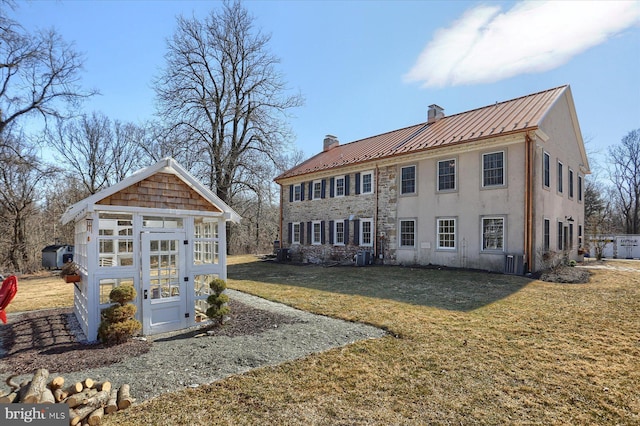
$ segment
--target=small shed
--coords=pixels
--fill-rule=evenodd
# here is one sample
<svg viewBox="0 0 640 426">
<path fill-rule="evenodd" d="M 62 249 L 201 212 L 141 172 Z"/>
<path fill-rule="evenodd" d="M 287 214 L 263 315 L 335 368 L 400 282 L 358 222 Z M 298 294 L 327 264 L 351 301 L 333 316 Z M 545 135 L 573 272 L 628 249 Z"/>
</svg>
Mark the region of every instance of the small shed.
<svg viewBox="0 0 640 426">
<path fill-rule="evenodd" d="M 239 222 L 241 217 L 172 158 L 165 158 L 151 166 L 140 170 L 117 184 L 101 191 L 69 207 L 61 219 L 63 223 L 75 222 L 75 261 L 80 269 L 81 281 L 74 284 L 74 312 L 88 340 L 96 341 L 101 309 L 110 306 L 109 293 L 116 286 L 131 285 L 136 289 L 137 297 L 133 302 L 137 307 L 136 318 L 143 324 L 142 333 L 148 335 L 187 328 L 206 318 L 208 285 L 212 278 L 227 279 L 226 256 L 226 221 Z"/>
<path fill-rule="evenodd" d="M 49 269 L 60 269 L 64 264 L 73 259 L 74 246 L 70 245 L 50 245 L 42 249 L 42 267 Z"/>
</svg>

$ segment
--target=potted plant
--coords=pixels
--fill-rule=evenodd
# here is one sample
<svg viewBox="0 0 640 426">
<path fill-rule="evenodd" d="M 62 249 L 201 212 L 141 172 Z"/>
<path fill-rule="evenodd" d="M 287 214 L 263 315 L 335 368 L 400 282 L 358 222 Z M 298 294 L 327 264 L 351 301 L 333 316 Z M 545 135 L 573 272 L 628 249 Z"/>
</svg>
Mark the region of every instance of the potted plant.
<svg viewBox="0 0 640 426">
<path fill-rule="evenodd" d="M 68 283 L 78 282 L 82 279 L 79 273 L 79 268 L 77 264 L 72 261 L 68 261 L 70 262 L 65 263 L 60 272 L 60 276 Z"/>
</svg>

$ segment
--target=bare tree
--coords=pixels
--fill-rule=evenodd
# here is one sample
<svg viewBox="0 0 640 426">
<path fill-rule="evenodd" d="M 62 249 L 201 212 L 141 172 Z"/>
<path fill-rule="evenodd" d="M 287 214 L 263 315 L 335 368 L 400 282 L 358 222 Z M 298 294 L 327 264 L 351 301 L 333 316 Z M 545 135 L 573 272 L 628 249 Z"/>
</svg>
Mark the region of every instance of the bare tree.
<svg viewBox="0 0 640 426">
<path fill-rule="evenodd" d="M 7 134 L 2 138 L 11 149 L 5 148 L 0 149 L 0 212 L 2 231 L 2 249 L 3 263 L 13 271 L 30 272 L 37 269 L 37 263 L 34 258 L 34 246 L 39 248 L 40 241 L 34 241 L 35 233 L 29 232 L 30 224 L 39 213 L 37 202 L 45 180 L 55 176 L 56 169 L 40 164 L 34 152 L 33 148 L 23 142 L 22 137 L 12 137 L 11 141 L 6 140 Z"/>
<path fill-rule="evenodd" d="M 0 135 L 13 123 L 26 116 L 38 114 L 46 120 L 51 117 L 64 118 L 63 106 L 76 106 L 78 102 L 96 93 L 95 91 L 83 91 L 79 85 L 79 76 L 84 60 L 81 54 L 75 51 L 73 45 L 66 42 L 53 30 L 30 33 L 26 31 L 16 22 L 6 16 L 6 9 L 0 7 Z M 2 2 L 11 6 L 10 2 Z"/>
<path fill-rule="evenodd" d="M 262 162 L 276 163 L 280 153 L 287 150 L 291 134 L 286 122 L 288 110 L 303 104 L 300 95 L 287 95 L 285 83 L 276 69 L 279 60 L 267 50 L 270 37 L 254 29 L 253 19 L 239 2 L 225 2 L 220 11 L 212 11 L 205 20 L 178 18 L 178 28 L 169 42 L 165 68 L 155 85 L 160 115 L 170 123 L 170 127 L 198 156 L 198 162 L 191 170 L 224 201 L 233 206 L 233 194 L 241 192 L 236 186 L 241 185 L 250 190 L 255 191 L 246 177 L 259 169 Z"/>
<path fill-rule="evenodd" d="M 140 150 L 140 146 L 137 141 L 144 136 L 144 130 L 132 124 L 125 124 L 118 122 L 112 123 L 110 119 L 103 114 L 96 112 L 90 115 L 83 115 L 77 119 L 65 122 L 59 121 L 55 128 L 47 130 L 45 138 L 45 144 L 53 148 L 59 157 L 59 163 L 71 176 L 79 178 L 90 195 L 121 180 L 139 168 L 142 157 Z"/>
<path fill-rule="evenodd" d="M 610 147 L 609 152 L 611 169 L 610 170 L 611 179 L 616 189 L 616 201 L 624 222 L 625 233 L 630 234 L 636 234 L 640 233 L 640 129 L 636 129 L 628 133 L 622 140 L 620 145 Z"/>
</svg>

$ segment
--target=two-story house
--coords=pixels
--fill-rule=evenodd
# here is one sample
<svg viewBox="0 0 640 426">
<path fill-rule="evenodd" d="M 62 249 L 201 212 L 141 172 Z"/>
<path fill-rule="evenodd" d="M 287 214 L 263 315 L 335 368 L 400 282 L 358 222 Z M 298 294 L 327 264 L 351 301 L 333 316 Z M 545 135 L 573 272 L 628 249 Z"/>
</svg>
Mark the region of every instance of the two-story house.
<svg viewBox="0 0 640 426">
<path fill-rule="evenodd" d="M 274 179 L 281 187 L 281 241 L 295 259 L 306 262 L 351 261 L 359 253 L 368 252 L 373 262 L 389 264 L 440 265 L 517 273 L 540 270 L 550 257 L 561 255 L 578 260 L 584 232 L 584 176 L 590 172 L 570 87 L 564 86 L 449 116 L 438 105 L 430 105 L 426 122 L 344 144 L 331 135 L 324 138 L 323 151 Z"/>
</svg>

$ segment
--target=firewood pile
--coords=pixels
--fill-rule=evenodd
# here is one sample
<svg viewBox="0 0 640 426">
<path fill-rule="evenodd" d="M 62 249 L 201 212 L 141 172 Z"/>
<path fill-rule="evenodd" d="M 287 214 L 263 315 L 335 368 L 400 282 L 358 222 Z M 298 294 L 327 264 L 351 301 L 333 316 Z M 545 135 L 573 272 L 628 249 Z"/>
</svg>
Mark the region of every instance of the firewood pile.
<svg viewBox="0 0 640 426">
<path fill-rule="evenodd" d="M 96 382 L 88 377 L 84 381 L 65 385 L 64 377 L 58 376 L 50 380 L 48 369 L 38 369 L 30 380 L 26 380 L 18 385 L 14 380 L 17 375 L 9 376 L 6 380 L 7 385 L 11 388 L 11 393 L 0 392 L 0 403 L 63 403 L 69 405 L 69 421 L 71 426 L 80 425 L 89 425 L 94 426 L 100 424 L 104 415 L 128 408 L 135 401 L 130 395 L 130 387 L 127 383 L 118 388 L 113 388 L 110 381 Z"/>
</svg>

